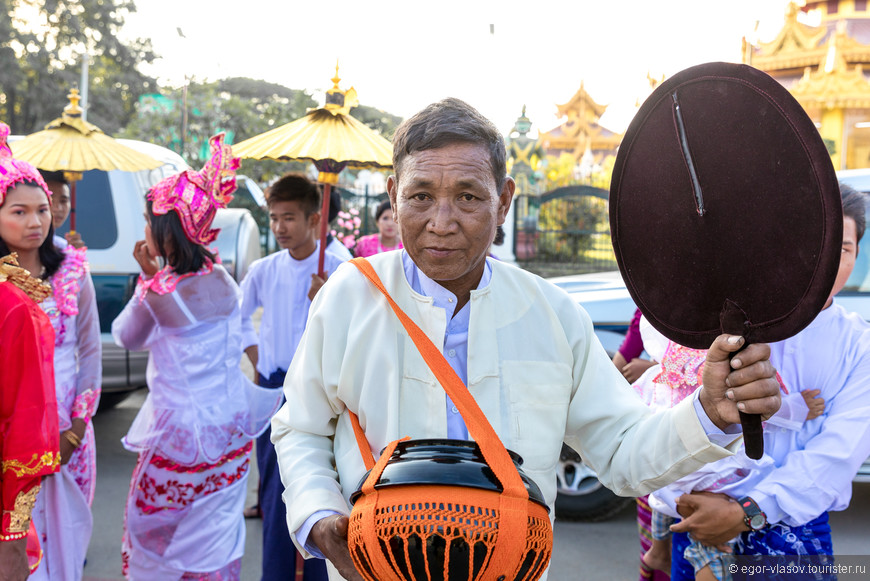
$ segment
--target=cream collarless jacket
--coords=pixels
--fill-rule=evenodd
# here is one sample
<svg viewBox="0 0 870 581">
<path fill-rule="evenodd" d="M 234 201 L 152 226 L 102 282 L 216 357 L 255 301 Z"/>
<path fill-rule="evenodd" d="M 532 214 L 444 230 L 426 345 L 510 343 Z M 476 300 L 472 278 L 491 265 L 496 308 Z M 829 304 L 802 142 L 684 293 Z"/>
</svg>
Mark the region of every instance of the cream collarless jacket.
<svg viewBox="0 0 870 581">
<path fill-rule="evenodd" d="M 505 446 L 523 457 L 523 470 L 538 484 L 552 513 L 556 494 L 556 469 L 563 441 L 572 446 L 597 473 L 601 482 L 619 495 L 643 495 L 732 452 L 709 442 L 689 397 L 673 409 L 653 415 L 619 373 L 596 338 L 588 315 L 565 292 L 531 273 L 493 260 L 491 284 L 471 292 L 467 366 L 468 388 Z M 346 410 L 357 412 L 375 459 L 386 444 L 400 438 L 446 438 L 445 394 L 381 293 L 351 264 L 338 268 L 312 302 L 307 327 L 287 374 L 284 389 L 287 401 L 272 420 L 272 431 L 282 478 L 289 531 L 296 531 L 308 517 L 320 509 L 350 514 L 349 496 L 357 489 L 366 470 Z M 432 299 L 413 291 L 405 277 L 400 250 L 368 258 L 392 297 L 438 347 L 443 344 L 447 321 L 445 311 L 434 306 Z"/>
</svg>

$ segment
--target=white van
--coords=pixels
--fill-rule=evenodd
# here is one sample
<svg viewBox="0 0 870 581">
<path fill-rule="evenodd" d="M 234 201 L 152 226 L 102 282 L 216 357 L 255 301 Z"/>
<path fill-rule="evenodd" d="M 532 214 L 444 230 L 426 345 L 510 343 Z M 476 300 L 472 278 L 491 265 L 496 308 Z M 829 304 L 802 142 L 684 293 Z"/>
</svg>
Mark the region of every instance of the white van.
<svg viewBox="0 0 870 581">
<path fill-rule="evenodd" d="M 96 291 L 103 349 L 103 374 L 101 407 L 112 407 L 133 391 L 145 385 L 145 372 L 148 353 L 128 351 L 116 346 L 111 336 L 111 324 L 132 296 L 140 269 L 132 254 L 135 242 L 144 237 L 145 194 L 157 182 L 188 167 L 182 158 L 170 150 L 153 144 L 131 140 L 118 140 L 126 145 L 163 162 L 160 168 L 137 172 L 105 171 L 85 171 L 82 180 L 77 183 L 76 210 L 77 229 L 88 248 L 88 258 Z M 241 281 L 253 261 L 261 257 L 260 233 L 257 224 L 247 209 L 233 207 L 218 211 L 213 226 L 222 230 L 215 243 L 223 265 L 237 281 Z M 254 202 L 259 205 L 260 201 L 249 189 L 255 188 L 262 198 L 262 193 L 253 181 L 243 177 L 238 181 L 241 186 L 234 196 L 242 203 L 245 196 L 254 196 Z M 69 230 L 68 220 L 57 232 L 61 236 Z"/>
</svg>

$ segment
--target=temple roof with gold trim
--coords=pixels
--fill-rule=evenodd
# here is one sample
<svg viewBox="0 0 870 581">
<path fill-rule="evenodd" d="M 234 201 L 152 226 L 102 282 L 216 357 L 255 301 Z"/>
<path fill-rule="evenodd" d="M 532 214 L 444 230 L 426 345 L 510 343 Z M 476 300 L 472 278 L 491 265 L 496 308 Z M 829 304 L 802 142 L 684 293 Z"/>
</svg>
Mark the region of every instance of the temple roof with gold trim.
<svg viewBox="0 0 870 581">
<path fill-rule="evenodd" d="M 539 140 L 549 155 L 557 155 L 562 152 L 572 153 L 578 160 L 588 149 L 600 157 L 613 153 L 622 140 L 622 135 L 613 132 L 598 123 L 608 106 L 597 103 L 589 94 L 581 80 L 581 86 L 569 101 L 557 106 L 557 116 L 563 120 L 559 126 L 547 132 L 540 132 Z"/>
<path fill-rule="evenodd" d="M 571 99 L 567 102 L 557 106 L 557 112 L 559 117 L 567 116 L 569 117 L 576 112 L 580 111 L 584 112 L 588 110 L 590 116 L 597 118 L 601 117 L 607 109 L 607 105 L 602 105 L 595 102 L 585 89 L 583 81 L 581 81 L 581 86 Z"/>
<path fill-rule="evenodd" d="M 870 83 L 864 75 L 862 63 L 850 68 L 846 61 L 844 47 L 853 46 L 856 41 L 847 37 L 842 27 L 827 44 L 825 57 L 815 71 L 808 67 L 799 81 L 791 87 L 790 92 L 805 108 L 820 106 L 830 109 L 839 108 L 870 108 Z"/>
<path fill-rule="evenodd" d="M 867 10 L 857 11 L 853 0 L 842 1 L 843 9 L 828 14 L 828 1 L 822 2 L 806 2 L 802 8 L 795 2 L 789 2 L 783 27 L 775 38 L 769 42 L 763 42 L 756 46 L 745 46 L 744 61 L 782 80 L 789 77 L 800 77 L 805 67 L 818 67 L 827 56 L 831 42 L 837 40 L 839 53 L 847 64 L 870 63 L 870 14 Z M 819 26 L 811 26 L 797 20 L 801 12 L 821 10 L 820 5 L 824 7 Z M 843 38 L 836 39 L 839 30 Z"/>
</svg>

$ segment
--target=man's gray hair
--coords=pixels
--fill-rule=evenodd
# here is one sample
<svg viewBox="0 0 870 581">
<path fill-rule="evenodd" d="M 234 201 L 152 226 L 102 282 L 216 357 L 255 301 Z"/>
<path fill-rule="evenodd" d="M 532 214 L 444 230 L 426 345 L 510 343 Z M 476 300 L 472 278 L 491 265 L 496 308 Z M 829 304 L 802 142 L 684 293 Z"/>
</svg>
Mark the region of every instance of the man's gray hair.
<svg viewBox="0 0 870 581">
<path fill-rule="evenodd" d="M 504 139 L 494 124 L 465 102 L 455 98 L 448 98 L 428 106 L 400 124 L 393 138 L 393 167 L 398 178 L 403 160 L 409 155 L 416 152 L 440 148 L 451 144 L 464 143 L 481 145 L 489 151 L 490 163 L 497 188 L 500 192 L 506 178 L 506 149 Z"/>
</svg>

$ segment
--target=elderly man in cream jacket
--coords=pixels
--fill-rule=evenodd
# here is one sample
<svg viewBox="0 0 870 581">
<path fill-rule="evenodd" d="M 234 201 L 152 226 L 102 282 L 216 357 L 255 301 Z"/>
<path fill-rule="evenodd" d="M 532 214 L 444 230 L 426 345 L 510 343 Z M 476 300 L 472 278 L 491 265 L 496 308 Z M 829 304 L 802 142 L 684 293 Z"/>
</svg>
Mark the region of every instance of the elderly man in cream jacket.
<svg viewBox="0 0 870 581">
<path fill-rule="evenodd" d="M 595 338 L 589 316 L 563 291 L 529 273 L 486 257 L 497 226 L 504 222 L 514 191 L 514 182 L 505 173 L 505 145 L 497 129 L 470 106 L 454 98 L 431 105 L 402 124 L 393 140 L 395 176 L 388 178 L 389 194 L 405 247 L 369 259 L 393 299 L 438 347 L 466 385 L 504 445 L 524 457 L 524 471 L 538 484 L 550 508 L 556 499 L 555 472 L 563 440 L 577 450 L 608 487 L 622 495 L 643 495 L 730 453 L 729 448 L 739 436 L 738 409 L 768 416 L 779 408 L 779 390 L 765 345 L 751 345 L 729 363 L 729 355 L 742 345 L 742 338 L 722 336 L 710 347 L 702 389 L 675 408 L 655 415 L 636 397 Z M 350 497 L 366 471 L 347 411 L 356 412 L 375 458 L 386 444 L 399 438 L 469 438 L 465 424 L 381 294 L 355 267 L 344 265 L 335 272 L 313 302 L 307 327 L 285 381 L 286 404 L 273 419 L 272 431 L 285 490 L 289 529 L 303 556 L 327 557 L 331 579 L 361 580 L 349 556 L 346 538 Z"/>
</svg>

